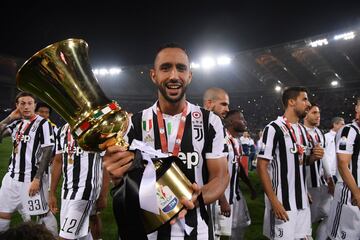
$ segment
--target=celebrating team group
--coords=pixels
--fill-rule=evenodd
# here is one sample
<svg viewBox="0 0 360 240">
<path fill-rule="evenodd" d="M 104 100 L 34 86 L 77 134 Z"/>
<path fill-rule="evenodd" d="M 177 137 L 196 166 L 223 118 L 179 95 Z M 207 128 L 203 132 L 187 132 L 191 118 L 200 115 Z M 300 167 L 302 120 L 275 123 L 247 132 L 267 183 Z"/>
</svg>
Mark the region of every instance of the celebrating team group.
<svg viewBox="0 0 360 240">
<path fill-rule="evenodd" d="M 156 53 L 153 67 L 150 71 L 150 77 L 157 88 L 158 100 L 150 107 L 132 116 L 125 138 L 129 143 L 136 139 L 165 154 L 179 156 L 184 164 L 182 169 L 186 177 L 193 183 L 193 199 L 181 199 L 184 209 L 171 221 L 145 237 L 149 239 L 219 239 L 225 236 L 231 239 L 245 239 L 245 228 L 251 224 L 249 210 L 239 185 L 240 179 L 249 187 L 253 200 L 257 193 L 248 177 L 244 148 L 240 138 L 247 127 L 243 112 L 237 109 L 229 110 L 230 100 L 226 91 L 218 86 L 210 88 L 203 94 L 203 108 L 186 100 L 186 90 L 192 79 L 188 53 L 178 44 L 171 43 L 163 46 Z M 321 107 L 308 98 L 309 93 L 306 88 L 295 86 L 284 89 L 282 96 L 284 113 L 264 127 L 257 151 L 257 173 L 263 188 L 265 199 L 263 234 L 270 239 L 312 239 L 312 235 L 318 240 L 335 239 L 360 239 L 360 179 L 360 97 L 355 105 L 356 119 L 345 126 L 344 119 L 334 116 L 331 130 L 326 134 L 318 128 L 320 124 Z M 3 178 L 0 190 L 0 232 L 8 231 L 12 214 L 18 211 L 25 222 L 33 219 L 42 224 L 55 236 L 61 239 L 101 239 L 101 226 L 100 213 L 106 206 L 110 182 L 115 186 L 124 182 L 123 178 L 131 168 L 135 153 L 120 146 L 110 146 L 103 153 L 88 152 L 81 149 L 67 124 L 58 129 L 48 118 L 51 107 L 36 103 L 36 97 L 29 93 L 20 92 L 15 99 L 16 109 L 0 123 L 0 139 L 11 135 L 12 149 L 7 172 Z M 61 193 L 60 228 L 54 215 L 59 211 L 56 192 L 62 174 L 63 178 Z M 199 203 L 199 198 L 206 204 L 210 219 L 205 218 Z M 318 227 L 315 234 L 311 228 L 316 222 Z M 139 221 L 139 229 L 144 224 Z"/>
</svg>

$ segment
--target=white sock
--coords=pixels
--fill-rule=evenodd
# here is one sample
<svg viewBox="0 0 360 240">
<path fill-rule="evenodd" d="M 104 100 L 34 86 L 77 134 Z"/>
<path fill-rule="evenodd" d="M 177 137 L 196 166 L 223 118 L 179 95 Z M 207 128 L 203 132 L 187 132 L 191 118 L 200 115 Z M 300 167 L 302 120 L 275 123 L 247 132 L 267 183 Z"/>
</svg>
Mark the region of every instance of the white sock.
<svg viewBox="0 0 360 240">
<path fill-rule="evenodd" d="M 55 236 L 58 236 L 58 231 L 57 222 L 55 217 L 50 210 L 44 217 L 40 217 L 38 223 L 43 224 L 44 224 L 49 231 Z"/>
<path fill-rule="evenodd" d="M 3 232 L 9 229 L 10 223 L 10 219 L 6 219 L 0 218 L 0 232 Z"/>
</svg>

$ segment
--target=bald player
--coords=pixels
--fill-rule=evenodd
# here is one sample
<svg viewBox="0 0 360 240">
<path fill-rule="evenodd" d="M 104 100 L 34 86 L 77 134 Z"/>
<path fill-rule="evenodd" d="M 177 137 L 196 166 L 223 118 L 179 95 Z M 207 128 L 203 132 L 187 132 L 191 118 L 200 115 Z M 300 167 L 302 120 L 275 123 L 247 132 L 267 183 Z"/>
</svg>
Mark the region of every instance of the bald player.
<svg viewBox="0 0 360 240">
<path fill-rule="evenodd" d="M 234 231 L 234 226 L 238 226 L 240 221 L 243 220 L 238 218 L 246 216 L 246 222 L 250 225 L 250 214 L 241 214 L 245 216 L 239 216 L 233 217 L 232 212 L 236 209 L 237 214 L 243 210 L 242 213 L 246 212 L 248 213 L 246 203 L 244 203 L 244 199 L 241 195 L 238 182 L 238 171 L 240 176 L 252 191 L 252 196 L 257 196 L 250 182 L 245 173 L 244 169 L 239 162 L 241 152 L 238 141 L 237 142 L 235 131 L 233 131 L 233 124 L 236 117 L 240 117 L 241 127 L 238 129 L 245 132 L 246 128 L 246 122 L 242 114 L 235 111 L 233 115 L 228 120 L 226 126 L 226 144 L 227 142 L 229 152 L 228 157 L 228 169 L 230 177 L 231 178 L 229 184 L 224 193 L 219 199 L 217 203 L 219 207 L 215 207 L 214 216 L 215 236 L 217 240 L 222 236 L 229 236 L 233 239 L 243 239 L 244 235 L 243 227 L 240 231 L 238 227 Z M 203 103 L 205 109 L 212 111 L 220 117 L 224 121 L 229 111 L 229 97 L 226 91 L 220 88 L 208 88 L 204 94 Z"/>
<path fill-rule="evenodd" d="M 204 108 L 215 113 L 220 117 L 224 119 L 226 115 L 229 110 L 229 97 L 225 90 L 220 88 L 217 88 L 213 87 L 215 88 L 210 88 L 205 91 L 203 98 L 203 104 Z"/>
</svg>

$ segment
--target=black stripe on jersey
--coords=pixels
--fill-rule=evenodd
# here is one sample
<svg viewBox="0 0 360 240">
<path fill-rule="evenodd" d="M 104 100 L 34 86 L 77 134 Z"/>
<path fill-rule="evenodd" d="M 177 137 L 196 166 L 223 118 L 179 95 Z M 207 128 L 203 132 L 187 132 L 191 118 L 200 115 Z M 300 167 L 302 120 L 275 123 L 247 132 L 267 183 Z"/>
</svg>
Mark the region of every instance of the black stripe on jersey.
<svg viewBox="0 0 360 240">
<path fill-rule="evenodd" d="M 181 143 L 181 152 L 187 153 L 189 152 L 193 152 L 195 151 L 192 143 L 193 136 L 192 135 L 192 120 L 191 113 L 187 115 L 185 123 L 185 127 L 183 137 Z M 197 228 L 198 224 L 197 219 L 197 214 L 196 207 L 195 209 L 188 211 L 188 212 L 185 217 L 185 223 L 189 226 L 193 227 L 194 228 L 192 232 L 190 233 L 191 239 L 195 239 L 194 238 L 197 234 Z M 187 169 L 187 164 L 184 164 L 184 169 L 182 169 L 187 177 L 192 183 L 195 182 L 195 172 L 196 166 L 192 167 L 191 169 Z M 184 231 L 185 235 L 185 239 L 189 239 L 189 238 Z M 206 161 L 205 158 L 204 161 Z"/>
<path fill-rule="evenodd" d="M 264 130 L 264 132 L 262 137 L 262 141 L 263 145 L 266 145 L 267 141 L 267 137 L 269 129 L 269 126 L 266 126 Z M 259 155 L 263 155 L 264 154 L 264 150 L 266 150 L 262 147 L 260 147 L 259 154 Z M 272 152 L 272 156 L 274 156 L 274 151 Z M 274 150 L 274 148 L 272 149 Z"/>
<path fill-rule="evenodd" d="M 204 161 L 203 164 L 202 171 L 202 175 L 204 184 L 206 184 L 208 181 L 209 177 L 207 165 L 206 160 L 206 153 L 207 151 L 206 146 L 207 146 L 212 143 L 208 141 L 209 137 L 208 138 L 209 124 L 209 118 L 210 112 L 204 109 L 205 108 L 200 108 L 203 118 L 204 136 L 204 146 L 201 154 Z"/>
<path fill-rule="evenodd" d="M 234 186 L 235 179 L 236 173 L 236 165 L 235 161 L 232 165 L 232 170 L 230 184 L 230 190 L 229 203 L 230 205 L 233 204 L 234 189 L 233 185 Z"/>
<path fill-rule="evenodd" d="M 207 139 L 206 140 L 208 141 L 205 141 L 204 147 L 205 149 L 206 147 L 205 152 L 211 153 L 212 151 L 213 146 L 212 144 L 214 139 L 216 135 L 216 132 L 214 128 L 211 124 L 208 123 L 207 135 Z M 225 135 L 225 128 L 224 130 L 224 137 Z M 205 117 L 204 115 L 203 117 Z"/>
<path fill-rule="evenodd" d="M 310 166 L 310 170 L 311 186 L 313 187 L 317 187 L 316 171 L 316 161 L 314 164 L 313 162 Z"/>
<path fill-rule="evenodd" d="M 63 163 L 64 165 L 63 170 L 64 178 L 64 182 L 63 180 L 64 184 L 63 188 L 64 190 L 63 199 L 66 199 L 69 191 L 68 186 L 68 170 L 67 172 L 68 164 L 68 153 L 64 152 L 66 153 L 62 154 L 63 158 Z M 64 146 L 64 149 L 68 148 L 67 147 L 66 143 Z"/>
<path fill-rule="evenodd" d="M 276 132 L 275 134 L 275 138 L 277 137 L 279 145 L 280 169 L 281 186 L 282 192 L 282 202 L 284 207 L 286 211 L 290 211 L 291 210 L 290 206 L 289 197 L 289 189 L 287 177 L 288 169 L 287 160 L 288 162 L 287 156 L 287 152 L 286 145 L 283 133 L 279 126 L 275 123 L 274 122 L 270 124 L 273 126 Z"/>
<path fill-rule="evenodd" d="M 345 126 L 342 131 L 341 133 L 341 137 L 346 137 L 347 139 L 350 130 L 350 126 Z"/>
<path fill-rule="evenodd" d="M 184 131 L 183 136 L 181 143 L 181 152 L 185 153 L 194 152 L 194 148 L 192 142 L 192 123 L 191 114 L 188 114 L 186 118 Z M 192 183 L 195 182 L 195 167 L 194 167 L 191 169 L 187 169 L 187 163 L 186 163 L 182 165 L 184 166 L 180 166 L 181 170 L 185 173 L 187 177 Z"/>
<path fill-rule="evenodd" d="M 61 134 L 63 131 L 64 127 L 62 127 L 58 132 L 56 135 L 56 149 L 57 151 L 61 151 L 63 150 L 61 144 Z"/>
<path fill-rule="evenodd" d="M 358 161 L 360 149 L 360 137 L 358 129 L 354 126 L 353 125 L 349 125 L 355 130 L 356 134 L 356 137 L 354 141 L 353 147 L 352 162 L 351 169 L 352 167 L 352 174 L 357 185 L 358 185 L 358 176 L 357 172 L 358 168 Z"/>
<path fill-rule="evenodd" d="M 31 180 L 35 177 L 37 170 L 36 162 L 39 160 L 38 151 L 39 147 L 44 141 L 43 124 L 48 121 L 46 119 L 42 119 L 40 123 L 37 129 L 37 130 L 32 148 L 31 162 L 32 164 L 31 176 Z"/>
<path fill-rule="evenodd" d="M 311 187 L 320 187 L 320 184 L 318 180 L 318 177 L 320 173 L 321 169 L 321 160 L 319 160 L 309 165 L 310 169 L 310 175 L 311 183 Z M 319 140 L 319 143 L 324 142 L 323 148 L 324 146 L 325 148 L 325 136 L 324 138 L 323 134 L 321 138 L 317 130 L 315 128 L 315 133 L 317 136 Z M 310 134 L 307 134 L 307 137 L 308 135 L 310 139 L 308 139 L 312 144 L 313 146 L 311 147 L 315 147 L 315 142 L 316 142 Z M 322 135 L 322 132 L 321 133 Z M 305 180 L 305 177 L 304 178 Z"/>
<path fill-rule="evenodd" d="M 51 136 L 52 134 L 53 138 L 50 139 L 51 144 L 52 143 L 55 143 L 55 135 L 54 130 L 52 125 L 48 122 L 49 132 Z"/>
<path fill-rule="evenodd" d="M 91 194 L 92 186 L 92 182 L 93 167 L 95 159 L 95 154 L 93 153 L 88 153 L 88 170 L 87 175 L 84 192 L 83 193 L 82 200 L 89 200 L 90 194 Z"/>
<path fill-rule="evenodd" d="M 19 177 L 18 181 L 23 182 L 24 182 L 25 175 L 26 161 L 26 156 L 27 142 L 23 142 L 25 141 L 21 142 L 20 154 L 19 173 Z M 29 135 L 30 130 L 36 121 L 32 121 L 31 123 L 24 133 L 23 136 Z M 32 174 L 34 170 L 36 174 L 37 167 L 35 165 L 35 159 L 32 159 L 31 162 L 32 166 L 32 170 L 31 172 Z M 34 144 L 39 140 L 36 133 L 35 137 Z M 33 152 L 32 156 L 34 156 L 34 152 L 35 150 L 33 147 Z M 38 129 L 41 128 L 40 125 Z M 31 179 L 32 181 L 32 178 Z"/>
<path fill-rule="evenodd" d="M 266 126 L 264 130 L 264 132 L 262 137 L 262 141 L 265 145 L 267 141 L 268 130 L 269 132 L 269 126 Z"/>
<path fill-rule="evenodd" d="M 272 183 L 273 191 L 274 191 L 276 195 L 278 191 L 279 179 L 278 162 L 276 161 L 272 161 L 271 164 L 271 166 L 273 170 L 273 176 Z M 278 143 L 279 133 L 278 135 L 276 131 L 273 140 L 273 142 L 272 155 L 275 160 L 276 158 L 276 147 Z M 268 130 L 269 132 L 269 126 L 267 126 L 265 130 L 266 132 L 266 136 L 263 135 L 263 143 L 266 144 L 267 140 Z"/>
<path fill-rule="evenodd" d="M 142 140 L 142 130 L 141 132 L 142 126 L 142 112 L 137 112 L 139 113 L 134 114 L 131 119 L 132 121 L 133 127 L 132 127 L 127 135 L 129 140 L 128 139 L 130 146 L 133 140 L 133 139 Z"/>
<path fill-rule="evenodd" d="M 204 137 L 204 144 L 202 152 L 203 163 L 202 170 L 202 176 L 204 185 L 208 183 L 209 179 L 209 175 L 207 165 L 206 157 L 207 147 L 208 145 L 212 145 L 212 142 L 209 142 L 209 123 L 210 111 L 203 109 L 205 108 L 200 108 L 203 117 Z M 214 239 L 212 238 L 213 234 L 213 221 L 209 221 L 208 226 L 208 233 L 209 239 Z M 212 212 L 211 207 L 207 207 L 208 215 L 208 216 L 212 216 Z M 236 195 L 239 196 L 239 193 Z"/>
<path fill-rule="evenodd" d="M 75 198 L 79 188 L 80 175 L 81 163 L 81 157 L 79 153 L 79 155 L 75 154 L 74 153 L 74 157 L 73 162 L 74 160 L 73 167 L 73 176 L 72 193 L 70 197 L 71 200 Z M 75 144 L 76 147 L 79 145 Z M 89 170 L 90 172 L 90 169 Z"/>
<path fill-rule="evenodd" d="M 13 150 L 12 159 L 11 157 L 12 164 L 12 168 L 10 176 L 13 178 L 14 178 L 15 174 L 16 157 L 16 155 L 14 151 Z M 15 127 L 20 122 L 19 128 L 17 129 L 21 129 L 23 124 L 23 122 L 24 121 L 21 120 L 17 121 L 16 125 L 13 126 Z M 13 148 L 15 149 L 16 144 L 16 140 L 14 140 L 13 143 Z M 10 163 L 9 164 L 10 166 Z"/>
<path fill-rule="evenodd" d="M 319 187 L 318 185 L 317 176 L 317 172 L 318 172 L 316 168 L 318 168 L 319 170 L 320 165 L 320 161 L 316 161 L 309 165 L 310 169 L 310 173 L 311 187 Z M 312 136 L 311 134 L 307 134 L 308 138 L 308 140 L 311 144 L 312 146 L 311 148 L 315 147 L 315 141 Z M 315 129 L 315 134 L 317 135 L 319 140 L 320 140 L 320 138 Z"/>
<path fill-rule="evenodd" d="M 153 126 L 154 130 L 153 128 L 154 134 L 154 145 L 155 149 L 161 149 L 161 144 L 160 140 L 159 129 L 157 120 L 157 116 L 154 111 L 152 111 L 153 115 Z M 141 137 L 141 138 L 138 139 L 142 141 L 142 136 L 143 135 L 138 136 Z M 140 123 L 140 130 L 142 129 L 141 122 Z M 142 131 L 141 130 L 141 135 L 142 133 Z M 166 137 L 167 139 L 167 136 Z"/>
</svg>

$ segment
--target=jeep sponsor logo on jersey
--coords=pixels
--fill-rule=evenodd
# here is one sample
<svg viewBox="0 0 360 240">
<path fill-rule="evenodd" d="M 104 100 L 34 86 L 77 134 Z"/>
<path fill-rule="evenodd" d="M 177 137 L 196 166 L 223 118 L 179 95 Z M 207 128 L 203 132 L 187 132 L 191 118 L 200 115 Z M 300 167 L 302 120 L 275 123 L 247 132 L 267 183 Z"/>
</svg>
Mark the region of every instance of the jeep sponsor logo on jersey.
<svg viewBox="0 0 360 240">
<path fill-rule="evenodd" d="M 199 154 L 196 152 L 186 152 L 188 153 L 179 152 L 178 156 L 183 162 L 187 167 L 187 169 L 191 169 L 199 164 Z"/>
<path fill-rule="evenodd" d="M 83 154 L 84 152 L 85 151 L 78 146 L 74 146 L 72 149 L 68 149 L 68 145 L 66 144 L 65 143 L 64 148 L 67 152 L 68 150 L 70 154 L 74 154 L 78 156 Z"/>
<path fill-rule="evenodd" d="M 31 139 L 32 138 L 28 135 L 22 135 L 20 139 L 20 141 L 26 143 L 30 141 Z"/>
</svg>

